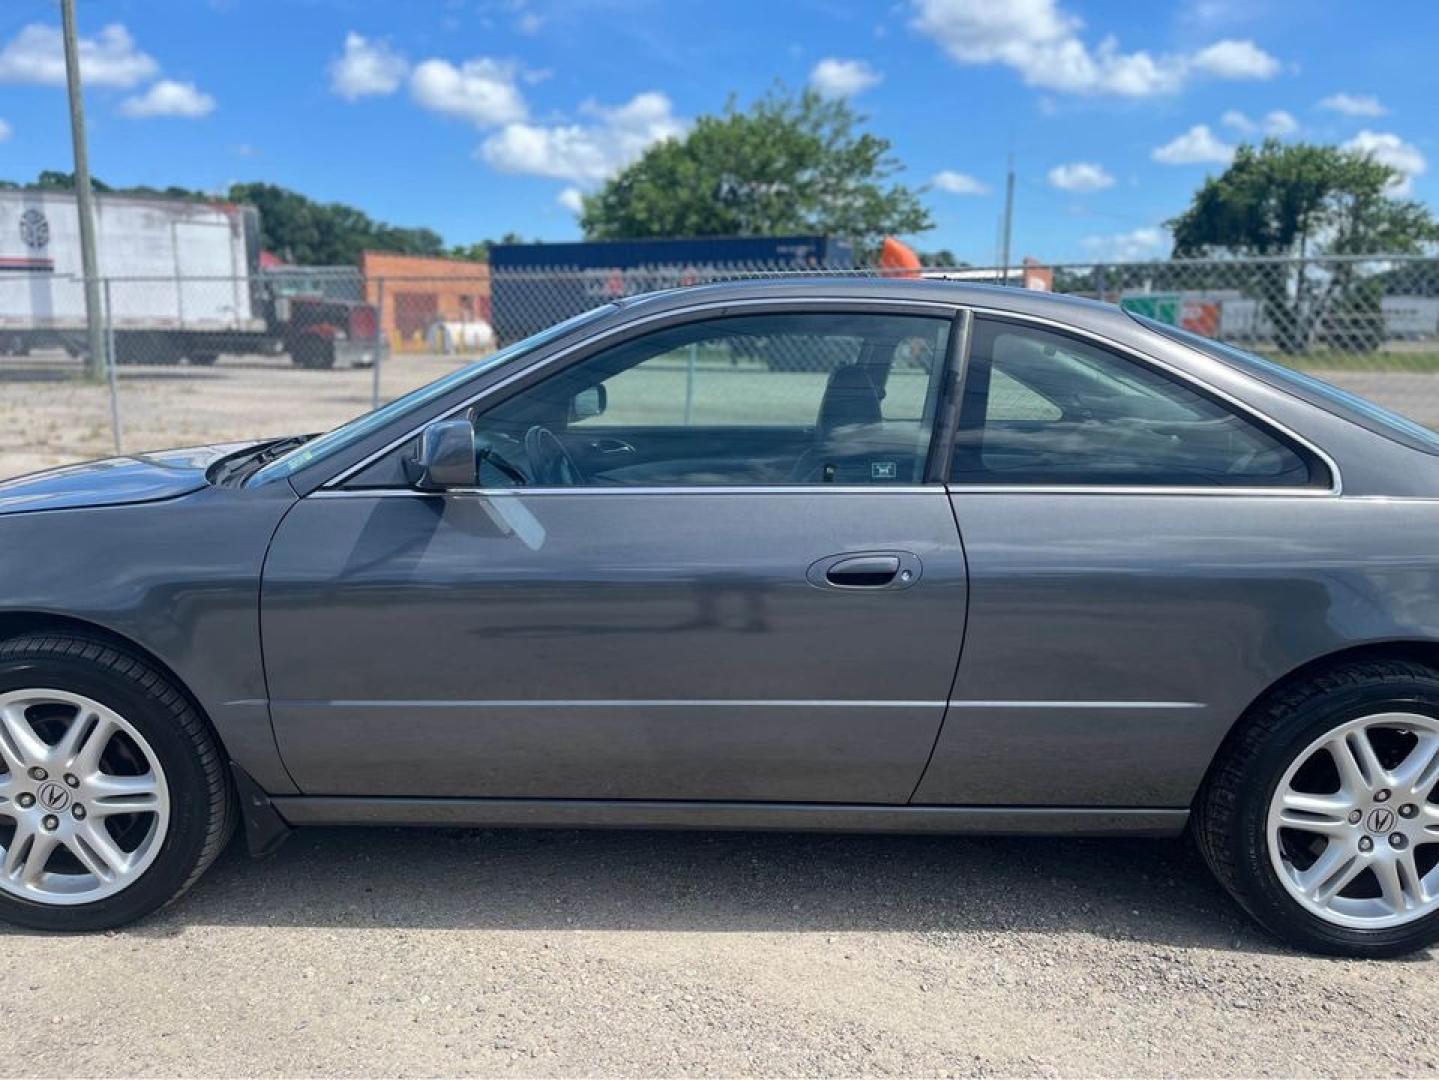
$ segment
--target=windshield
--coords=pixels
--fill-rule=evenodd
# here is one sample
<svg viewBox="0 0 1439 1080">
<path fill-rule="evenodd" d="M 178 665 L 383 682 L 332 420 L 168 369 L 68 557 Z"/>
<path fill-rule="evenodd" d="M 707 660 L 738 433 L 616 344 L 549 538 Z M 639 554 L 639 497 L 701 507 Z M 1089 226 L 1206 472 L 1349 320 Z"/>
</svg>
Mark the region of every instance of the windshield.
<svg viewBox="0 0 1439 1080">
<path fill-rule="evenodd" d="M 1265 357 L 1129 311 L 1136 321 L 1172 339 L 1201 351 L 1300 399 L 1411 448 L 1439 455 L 1439 434 L 1395 412 L 1328 382 Z"/>
<path fill-rule="evenodd" d="M 251 478 L 251 483 L 260 484 L 287 477 L 319 460 L 354 444 L 395 419 L 438 399 L 465 382 L 502 364 L 520 359 L 578 327 L 597 320 L 615 308 L 613 304 L 607 304 L 565 320 L 438 379 L 305 443 L 289 453 L 266 465 Z"/>
</svg>

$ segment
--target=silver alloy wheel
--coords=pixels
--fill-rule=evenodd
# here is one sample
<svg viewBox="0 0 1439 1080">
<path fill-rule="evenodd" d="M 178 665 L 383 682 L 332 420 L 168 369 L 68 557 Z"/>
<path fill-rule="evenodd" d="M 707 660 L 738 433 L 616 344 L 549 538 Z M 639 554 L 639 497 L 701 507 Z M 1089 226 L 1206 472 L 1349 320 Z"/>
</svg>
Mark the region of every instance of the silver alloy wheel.
<svg viewBox="0 0 1439 1080">
<path fill-rule="evenodd" d="M 153 863 L 165 839 L 171 815 L 168 783 L 155 753 L 137 729 L 110 708 L 83 696 L 55 689 L 26 689 L 0 693 L 0 830 L 0 890 L 23 899 L 47 905 L 79 905 L 110 897 L 136 882 Z"/>
<path fill-rule="evenodd" d="M 1439 909 L 1439 805 L 1430 800 L 1439 784 L 1439 719 L 1421 714 L 1394 712 L 1359 717 L 1318 738 L 1294 759 L 1274 791 L 1267 817 L 1267 837 L 1272 864 L 1288 892 L 1303 908 L 1329 923 L 1348 928 L 1379 929 L 1409 924 Z"/>
</svg>

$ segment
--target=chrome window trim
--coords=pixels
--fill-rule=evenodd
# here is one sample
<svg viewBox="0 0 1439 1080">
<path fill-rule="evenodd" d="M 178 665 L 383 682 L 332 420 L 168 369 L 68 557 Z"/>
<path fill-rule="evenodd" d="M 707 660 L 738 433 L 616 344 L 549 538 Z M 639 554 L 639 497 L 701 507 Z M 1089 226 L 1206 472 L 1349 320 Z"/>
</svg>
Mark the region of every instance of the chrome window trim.
<svg viewBox="0 0 1439 1080">
<path fill-rule="evenodd" d="M 1135 362 L 1152 366 L 1218 399 L 1263 427 L 1279 432 L 1311 453 L 1328 468 L 1331 480 L 1329 488 L 1215 486 L 1095 485 L 970 485 L 951 481 L 947 486 L 953 491 L 985 491 L 989 493 L 1042 493 L 1047 494 L 1079 492 L 1117 494 L 1196 494 L 1257 495 L 1268 498 L 1278 493 L 1304 497 L 1339 497 L 1342 493 L 1342 473 L 1335 459 L 1320 447 L 1262 411 L 1203 380 L 1163 360 L 1099 333 L 1047 317 L 982 306 L 969 306 L 975 316 L 991 316 L 1010 321 L 1026 322 L 1092 341 Z M 1174 340 L 1175 347 L 1189 348 Z"/>
<path fill-rule="evenodd" d="M 430 493 L 410 488 L 376 488 L 318 489 L 309 498 L 409 497 L 426 498 L 459 495 L 518 498 L 560 496 L 591 497 L 625 495 L 791 495 L 796 494 L 945 495 L 945 485 L 934 483 L 906 485 L 791 485 L 743 486 L 730 485 L 700 486 L 569 487 L 455 488 Z"/>
<path fill-rule="evenodd" d="M 688 314 L 748 307 L 769 307 L 784 309 L 813 304 L 823 305 L 914 308 L 939 314 L 950 321 L 965 308 L 964 304 L 908 298 L 854 298 L 811 296 L 783 297 L 712 301 L 670 309 L 637 318 L 595 334 L 523 367 L 505 378 L 477 392 L 447 412 L 408 431 L 320 486 L 315 493 L 336 487 L 414 437 L 430 423 L 450 418 L 468 408 L 480 398 L 522 379 L 535 370 L 610 338 L 646 324 Z"/>
<path fill-rule="evenodd" d="M 319 488 L 307 498 L 433 497 L 463 495 L 488 497 L 617 496 L 850 494 L 885 495 L 947 494 L 952 495 L 1119 495 L 1294 498 L 1302 499 L 1331 498 L 1336 494 L 1330 490 L 1297 488 L 1088 485 L 1055 486 L 930 484 L 875 486 L 838 485 L 692 486 L 457 488 L 431 492 L 408 488 Z M 1439 499 L 1411 499 L 1403 501 L 1439 502 Z M 1370 496 L 1364 498 L 1393 500 L 1388 497 Z"/>
<path fill-rule="evenodd" d="M 1332 489 L 1288 487 L 1197 486 L 1091 485 L 973 485 L 951 482 L 946 486 L 952 495 L 970 494 L 1105 495 L 1197 496 L 1204 497 L 1287 497 L 1309 499 L 1335 497 L 1338 493 Z"/>
</svg>

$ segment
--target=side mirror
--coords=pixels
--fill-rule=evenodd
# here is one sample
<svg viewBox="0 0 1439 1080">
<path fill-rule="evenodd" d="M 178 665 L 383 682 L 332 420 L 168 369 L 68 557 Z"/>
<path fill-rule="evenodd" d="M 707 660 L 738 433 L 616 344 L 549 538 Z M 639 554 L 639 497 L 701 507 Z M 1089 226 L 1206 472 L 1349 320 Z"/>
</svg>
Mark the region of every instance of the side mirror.
<svg viewBox="0 0 1439 1080">
<path fill-rule="evenodd" d="M 473 427 L 468 419 L 448 419 L 435 421 L 423 429 L 418 438 L 418 448 L 415 456 L 405 460 L 406 479 L 416 488 L 423 491 L 443 491 L 448 489 L 476 487 L 478 480 Z"/>
<path fill-rule="evenodd" d="M 572 422 L 586 419 L 601 415 L 607 410 L 607 392 L 604 384 L 599 384 L 581 391 L 572 399 L 569 420 Z"/>
</svg>

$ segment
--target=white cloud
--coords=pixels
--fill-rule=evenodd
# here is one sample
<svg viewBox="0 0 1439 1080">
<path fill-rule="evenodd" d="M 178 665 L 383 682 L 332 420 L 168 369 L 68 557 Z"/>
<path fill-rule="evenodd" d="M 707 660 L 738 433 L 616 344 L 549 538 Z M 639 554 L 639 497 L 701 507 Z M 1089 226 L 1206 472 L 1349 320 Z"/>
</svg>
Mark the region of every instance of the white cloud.
<svg viewBox="0 0 1439 1080">
<path fill-rule="evenodd" d="M 338 95 L 352 101 L 365 96 L 392 94 L 403 81 L 408 71 L 408 61 L 386 41 L 368 39 L 357 33 L 351 32 L 346 35 L 343 54 L 332 61 L 329 68 L 331 90 Z"/>
<path fill-rule="evenodd" d="M 1219 139 L 1206 124 L 1199 124 L 1164 145 L 1152 151 L 1151 156 L 1156 162 L 1175 165 L 1205 163 L 1228 164 L 1234 154 L 1235 148 Z"/>
<path fill-rule="evenodd" d="M 81 75 L 88 85 L 130 88 L 156 75 L 160 67 L 154 59 L 138 49 L 132 36 L 123 25 L 116 23 L 105 27 L 92 37 L 81 37 L 78 42 Z M 57 27 L 32 22 L 0 49 L 0 82 L 25 83 L 60 86 L 65 84 L 66 77 L 61 30 Z"/>
<path fill-rule="evenodd" d="M 1049 170 L 1047 177 L 1052 186 L 1061 190 L 1079 192 L 1092 192 L 1111 187 L 1115 182 L 1114 176 L 1097 163 L 1083 162 L 1060 164 Z"/>
<path fill-rule="evenodd" d="M 1282 136 L 1293 134 L 1299 129 L 1299 123 L 1292 114 L 1284 110 L 1271 110 L 1260 121 L 1253 120 L 1240 110 L 1229 110 L 1223 114 L 1222 123 L 1243 134 L 1252 135 L 1262 132 L 1267 135 Z"/>
<path fill-rule="evenodd" d="M 4 142 L 10 138 L 13 132 L 12 127 L 2 118 L 0 118 L 0 142 Z"/>
<path fill-rule="evenodd" d="M 1001 64 L 1016 70 L 1028 85 L 1078 94 L 1108 94 L 1135 97 L 1177 92 L 1194 73 L 1225 79 L 1267 78 L 1278 72 L 1279 62 L 1251 41 L 1223 40 L 1192 54 L 1152 54 L 1146 51 L 1122 52 L 1117 37 L 1107 35 L 1094 48 L 1081 39 L 1082 20 L 1062 9 L 1056 0 L 912 0 L 915 28 L 938 42 L 956 62 L 968 65 Z"/>
<path fill-rule="evenodd" d="M 1370 131 L 1366 129 L 1344 144 L 1343 149 L 1367 154 L 1375 161 L 1392 168 L 1401 175 L 1391 186 L 1392 193 L 1401 197 L 1411 194 L 1413 178 L 1427 172 L 1427 161 L 1417 147 L 1404 141 L 1396 134 Z"/>
<path fill-rule="evenodd" d="M 1191 0 L 1181 5 L 1179 19 L 1196 27 L 1203 27 L 1244 21 L 1253 15 L 1250 5 L 1243 0 Z"/>
<path fill-rule="evenodd" d="M 120 110 L 124 115 L 135 118 L 162 116 L 197 118 L 208 114 L 214 110 L 216 103 L 212 96 L 201 91 L 192 83 L 163 79 L 150 86 L 144 93 L 128 97 L 121 103 Z"/>
<path fill-rule="evenodd" d="M 1267 134 L 1278 136 L 1284 136 L 1293 134 L 1299 130 L 1299 124 L 1296 118 L 1290 113 L 1284 110 L 1272 110 L 1264 117 L 1264 129 Z"/>
<path fill-rule="evenodd" d="M 564 189 L 557 195 L 557 201 L 560 206 L 578 216 L 583 210 L 583 193 L 579 188 L 571 186 Z"/>
<path fill-rule="evenodd" d="M 1354 95 L 1340 91 L 1323 99 L 1318 104 L 1319 108 L 1349 116 L 1364 117 L 1377 117 L 1385 115 L 1388 111 L 1374 95 Z"/>
<path fill-rule="evenodd" d="M 882 80 L 882 76 L 862 60 L 851 60 L 830 57 L 820 60 L 812 69 L 809 80 L 810 86 L 821 94 L 830 97 L 851 97 L 875 86 Z"/>
<path fill-rule="evenodd" d="M 988 185 L 970 175 L 951 170 L 942 170 L 933 177 L 932 182 L 933 186 L 947 193 L 959 195 L 987 195 L 990 189 Z"/>
<path fill-rule="evenodd" d="M 518 33 L 528 36 L 532 36 L 536 34 L 543 28 L 544 18 L 535 12 L 528 11 L 523 13 L 515 20 L 514 28 Z"/>
<path fill-rule="evenodd" d="M 1222 115 L 1221 122 L 1225 125 L 1245 134 L 1253 133 L 1258 129 L 1258 125 L 1240 110 L 1228 110 Z"/>
<path fill-rule="evenodd" d="M 947 193 L 959 195 L 986 195 L 990 189 L 986 184 L 970 175 L 951 170 L 942 170 L 933 177 L 931 182 L 934 187 Z"/>
<path fill-rule="evenodd" d="M 686 125 L 674 116 L 672 102 L 661 92 L 640 93 L 623 105 L 611 108 L 587 101 L 580 109 L 592 122 L 548 126 L 525 123 L 510 123 L 484 140 L 477 154 L 495 168 L 505 172 L 539 175 L 585 183 L 601 182 L 630 163 L 653 143 L 682 135 Z"/>
<path fill-rule="evenodd" d="M 478 57 L 464 62 L 458 67 L 442 59 L 429 59 L 417 65 L 412 73 L 410 87 L 414 100 L 424 108 L 461 117 L 483 128 L 520 122 L 528 115 L 523 95 L 516 84 L 517 72 L 513 65 L 485 57 Z"/>
<path fill-rule="evenodd" d="M 1122 262 L 1140 261 L 1155 258 L 1163 254 L 1170 247 L 1170 236 L 1164 229 L 1157 227 L 1143 227 L 1126 232 L 1105 235 L 1087 236 L 1080 242 L 1093 258 L 1103 261 Z"/>
<path fill-rule="evenodd" d="M 1191 59 L 1192 66 L 1202 72 L 1219 78 L 1233 80 L 1264 80 L 1272 78 L 1279 73 L 1280 67 L 1279 61 L 1249 40 L 1228 39 L 1217 42 L 1197 52 Z"/>
</svg>

